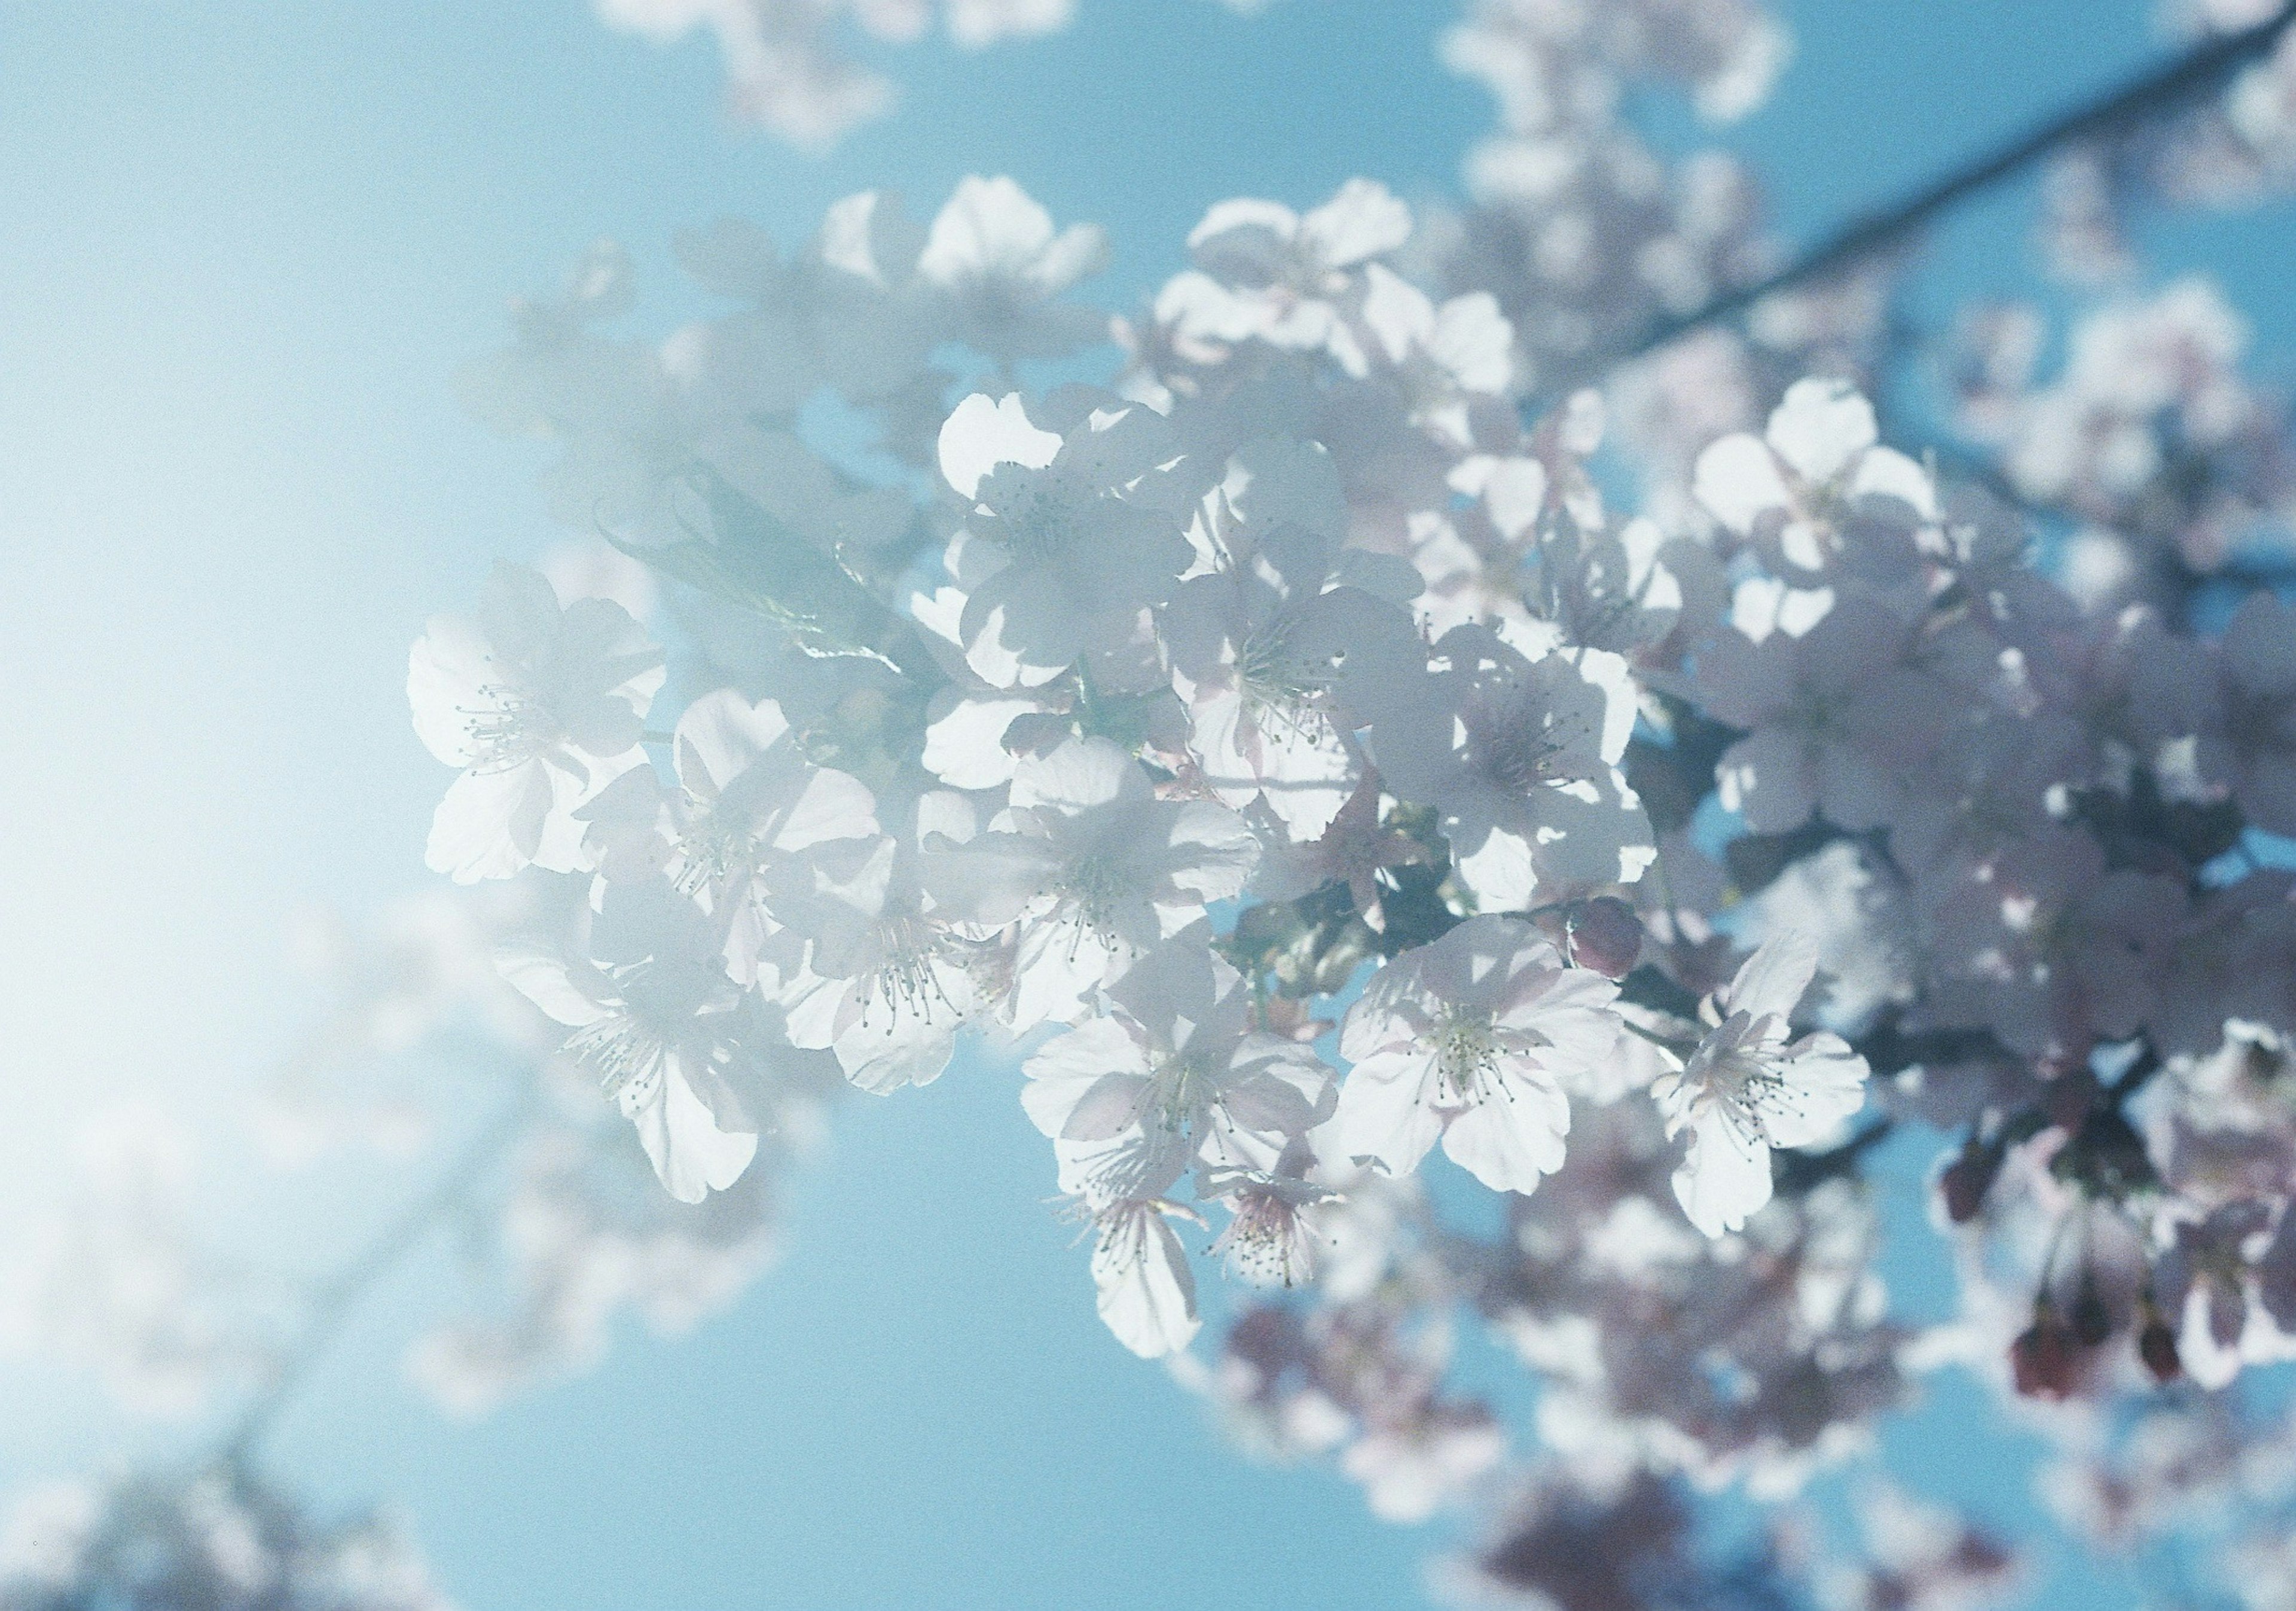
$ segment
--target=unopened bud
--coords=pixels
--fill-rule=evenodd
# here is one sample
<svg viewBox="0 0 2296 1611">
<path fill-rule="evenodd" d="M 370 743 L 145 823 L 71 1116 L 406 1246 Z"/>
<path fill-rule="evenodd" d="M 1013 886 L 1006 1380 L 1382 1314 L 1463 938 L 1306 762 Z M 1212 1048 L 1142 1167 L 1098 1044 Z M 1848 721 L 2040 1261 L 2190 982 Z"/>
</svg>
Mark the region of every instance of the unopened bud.
<svg viewBox="0 0 2296 1611">
<path fill-rule="evenodd" d="M 2137 1343 L 2139 1357 L 2158 1383 L 2168 1385 L 2183 1374 L 2181 1362 L 2174 1332 L 2156 1312 L 2141 1329 Z"/>
<path fill-rule="evenodd" d="M 1638 915 L 1628 904 L 1613 896 L 1601 896 L 1575 905 L 1570 912 L 1568 928 L 1569 953 L 1571 961 L 1615 979 L 1624 977 L 1636 964 L 1644 942 L 1644 928 Z"/>
<path fill-rule="evenodd" d="M 1973 1135 L 1965 1144 L 1960 1156 L 1941 1173 L 1939 1183 L 1948 1219 L 1955 1223 L 1967 1223 L 1980 1213 L 1985 1198 L 2002 1166 L 2005 1154 L 1998 1142 L 1981 1141 Z"/>
<path fill-rule="evenodd" d="M 2063 1398 L 2071 1389 L 2077 1364 L 2075 1338 L 2050 1305 L 2045 1303 L 2037 1308 L 2034 1323 L 2016 1338 L 2009 1350 L 2015 1391 L 2023 1395 L 2053 1399 Z"/>
</svg>

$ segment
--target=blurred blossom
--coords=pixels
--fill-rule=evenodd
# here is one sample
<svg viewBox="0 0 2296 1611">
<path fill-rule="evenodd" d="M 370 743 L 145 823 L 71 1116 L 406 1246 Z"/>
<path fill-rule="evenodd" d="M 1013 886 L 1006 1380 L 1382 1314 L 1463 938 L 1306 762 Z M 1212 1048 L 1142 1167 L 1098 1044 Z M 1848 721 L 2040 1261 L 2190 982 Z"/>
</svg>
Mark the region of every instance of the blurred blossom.
<svg viewBox="0 0 2296 1611">
<path fill-rule="evenodd" d="M 839 37 L 848 24 L 890 45 L 913 43 L 939 21 L 954 43 L 967 48 L 1059 30 L 1071 20 L 1073 0 L 597 0 L 600 15 L 611 25 L 667 45 L 699 27 L 711 30 L 725 58 L 732 111 L 804 148 L 831 145 L 854 126 L 884 115 L 897 95 L 893 84 L 855 61 Z"/>
<path fill-rule="evenodd" d="M 2006 478 L 2020 495 L 2167 552 L 2195 572 L 2214 572 L 2243 547 L 2261 542 L 2284 548 L 2296 491 L 2287 445 L 2286 402 L 2243 376 L 2238 366 L 2250 340 L 2246 324 L 2210 281 L 2195 276 L 2175 282 L 2150 298 L 2115 297 L 2084 315 L 2071 331 L 2061 372 L 2046 381 L 2038 372 L 2037 331 L 1997 311 L 1971 323 L 1963 417 L 1971 435 L 1999 453 Z"/>
<path fill-rule="evenodd" d="M 201 1607 L 278 1611 L 451 1611 L 401 1527 L 386 1517 L 323 1523 L 290 1497 L 242 1475 L 220 1473 L 190 1477 L 138 1476 L 111 1484 L 62 1483 L 33 1490 L 19 1500 L 0 1525 L 0 1606 L 10 1611 L 65 1611 L 97 1606 L 139 1611 Z"/>
<path fill-rule="evenodd" d="M 1825 1602 L 1844 1611 L 1971 1611 L 2011 1603 L 2022 1587 L 2019 1560 L 2004 1543 L 1962 1517 L 1935 1505 L 1921 1502 L 1891 1485 L 1874 1484 L 1858 1496 L 1860 1520 L 1870 1559 L 1835 1569 L 1824 1583 Z"/>
<path fill-rule="evenodd" d="M 209 1410 L 219 1394 L 260 1377 L 275 1365 L 295 1297 L 288 1283 L 238 1263 L 206 1236 L 206 1216 L 199 1207 L 195 1148 L 189 1131 L 154 1107 L 104 1114 L 85 1124 L 75 1149 L 78 1178 L 64 1202 L 17 1239 L 0 1267 L 0 1335 L 12 1345 L 91 1370 L 123 1405 L 147 1415 L 186 1419 Z"/>
<path fill-rule="evenodd" d="M 733 1301 L 769 1266 L 781 1248 L 778 1196 L 782 1167 L 816 1141 L 824 1085 L 799 1085 L 781 1093 L 767 1148 L 731 1190 L 713 1195 L 700 1210 L 686 1209 L 662 1192 L 642 1157 L 634 1156 L 620 1128 L 603 1119 L 583 1083 L 562 1073 L 551 1081 L 552 1101 L 516 1149 L 507 1195 L 491 1214 L 492 1254 L 481 1267 L 503 1292 L 477 1295 L 474 1313 L 446 1318 L 414 1344 L 406 1362 L 415 1382 L 453 1412 L 480 1414 L 526 1387 L 579 1373 L 603 1357 L 616 1317 L 633 1310 L 658 1334 L 676 1335 Z"/>
</svg>

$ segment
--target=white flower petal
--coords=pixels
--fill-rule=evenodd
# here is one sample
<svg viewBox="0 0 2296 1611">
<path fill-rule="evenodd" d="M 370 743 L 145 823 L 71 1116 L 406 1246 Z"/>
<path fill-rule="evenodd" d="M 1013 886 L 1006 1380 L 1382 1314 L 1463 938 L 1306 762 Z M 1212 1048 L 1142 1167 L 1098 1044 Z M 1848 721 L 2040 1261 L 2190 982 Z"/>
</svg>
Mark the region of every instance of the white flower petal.
<svg viewBox="0 0 2296 1611">
<path fill-rule="evenodd" d="M 1062 438 L 1055 433 L 1040 429 L 1029 421 L 1021 397 L 1015 392 L 997 400 L 977 393 L 964 398 L 943 423 L 938 439 L 938 462 L 951 488 L 970 500 L 976 495 L 980 481 L 999 464 L 1014 463 L 1036 470 L 1050 465 L 1060 452 Z"/>
<path fill-rule="evenodd" d="M 1879 438 L 1873 405 L 1849 381 L 1813 377 L 1795 382 L 1769 419 L 1767 434 L 1770 446 L 1806 482 L 1831 482 Z"/>
<path fill-rule="evenodd" d="M 1177 1237 L 1154 1204 L 1125 1205 L 1104 1223 L 1091 1260 L 1099 1315 L 1121 1344 L 1142 1358 L 1157 1358 L 1185 1349 L 1200 1329 L 1193 1273 Z"/>
<path fill-rule="evenodd" d="M 1770 1147 L 1747 1132 L 1718 1104 L 1708 1104 L 1692 1122 L 1688 1150 L 1684 1164 L 1675 1171 L 1671 1181 L 1678 1201 L 1693 1225 L 1710 1238 L 1742 1229 L 1747 1217 L 1767 1203 L 1773 1193 Z"/>
</svg>

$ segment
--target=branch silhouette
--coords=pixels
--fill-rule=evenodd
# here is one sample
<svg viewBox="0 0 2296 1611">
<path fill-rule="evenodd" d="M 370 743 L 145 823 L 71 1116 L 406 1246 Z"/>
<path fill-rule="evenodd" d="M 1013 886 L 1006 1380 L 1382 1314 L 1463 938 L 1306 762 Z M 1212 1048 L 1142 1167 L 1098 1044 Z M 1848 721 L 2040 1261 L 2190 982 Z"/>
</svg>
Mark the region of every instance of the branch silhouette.
<svg viewBox="0 0 2296 1611">
<path fill-rule="evenodd" d="M 436 1229 L 470 1201 L 470 1195 L 503 1158 L 534 1109 L 530 1097 L 523 1095 L 489 1120 L 440 1174 L 317 1288 L 310 1303 L 307 1322 L 270 1380 L 231 1427 L 211 1463 L 228 1471 L 241 1469 L 277 1419 L 291 1405 L 367 1295 Z"/>
<path fill-rule="evenodd" d="M 2244 29 L 2211 38 L 1941 176 L 1906 197 L 1854 218 L 1757 282 L 1719 291 L 1693 310 L 1653 321 L 1620 345 L 1593 355 L 1562 377 L 1554 389 L 1558 396 L 1600 380 L 1620 364 L 1649 354 L 1695 331 L 1734 318 L 1770 297 L 1821 280 L 1908 241 L 1937 217 L 2070 146 L 2122 135 L 2205 94 L 2235 71 L 2268 53 L 2296 20 L 2296 0 L 2287 0 L 2272 16 Z"/>
</svg>

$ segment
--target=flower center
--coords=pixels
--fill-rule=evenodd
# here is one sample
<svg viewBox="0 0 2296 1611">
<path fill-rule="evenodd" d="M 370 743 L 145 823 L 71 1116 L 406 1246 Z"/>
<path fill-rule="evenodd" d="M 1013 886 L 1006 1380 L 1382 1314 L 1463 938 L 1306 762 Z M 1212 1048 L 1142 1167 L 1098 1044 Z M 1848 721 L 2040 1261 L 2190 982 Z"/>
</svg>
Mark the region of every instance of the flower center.
<svg viewBox="0 0 2296 1611">
<path fill-rule="evenodd" d="M 682 864 L 676 883 L 680 892 L 691 896 L 704 887 L 722 884 L 738 873 L 745 874 L 754 870 L 758 853 L 757 836 L 751 824 L 739 820 L 739 814 L 714 808 L 706 811 L 692 822 L 679 838 L 678 850 Z"/>
<path fill-rule="evenodd" d="M 1213 1250 L 1227 1254 L 1239 1272 L 1256 1283 L 1290 1288 L 1307 1280 L 1313 1272 L 1306 1235 L 1296 1206 L 1275 1191 L 1253 1187 L 1242 1191 L 1231 1202 L 1233 1218 Z"/>
<path fill-rule="evenodd" d="M 1216 1096 L 1217 1087 L 1209 1060 L 1203 1053 L 1190 1051 L 1157 1064 L 1143 1108 L 1143 1123 L 1177 1135 L 1188 1131 Z"/>
<path fill-rule="evenodd" d="M 1486 776 L 1519 793 L 1570 778 L 1578 770 L 1567 762 L 1572 735 L 1563 730 L 1557 713 L 1519 691 L 1511 690 L 1498 698 L 1471 700 L 1461 716 L 1468 731 L 1468 751 L 1475 766 Z"/>
<path fill-rule="evenodd" d="M 930 926 L 913 917 L 903 917 L 886 922 L 880 929 L 886 961 L 859 982 L 860 1023 L 866 1028 L 875 1012 L 883 1010 L 886 1034 L 893 1034 L 904 1014 L 923 1020 L 940 1011 L 956 1011 L 936 969 L 940 938 Z"/>
<path fill-rule="evenodd" d="M 1128 892 L 1129 881 L 1112 859 L 1095 854 L 1079 859 L 1073 864 L 1061 886 L 1063 895 L 1072 904 L 1083 926 L 1104 936 L 1110 932 L 1118 904 Z"/>
<path fill-rule="evenodd" d="M 1497 1077 L 1498 1053 L 1490 1017 L 1453 1006 L 1448 1011 L 1435 1037 L 1439 1097 L 1447 1095 L 1462 1104 L 1476 1103 L 1493 1092 L 1507 1095 L 1506 1087 Z"/>
<path fill-rule="evenodd" d="M 998 536 L 1009 552 L 1019 562 L 1039 565 L 1055 563 L 1075 548 L 1086 532 L 1072 502 L 1048 488 L 1031 488 L 1025 497 L 1004 512 Z"/>
<path fill-rule="evenodd" d="M 477 690 L 482 706 L 459 708 L 474 756 L 472 771 L 494 774 L 512 771 L 556 747 L 562 737 L 556 718 L 548 707 L 511 684 L 484 683 Z"/>
<path fill-rule="evenodd" d="M 1335 666 L 1296 656 L 1292 641 L 1294 623 L 1287 614 L 1267 621 L 1250 632 L 1239 651 L 1235 669 L 1236 683 L 1249 705 L 1272 714 L 1311 740 L 1321 732 L 1325 724 L 1314 707 L 1315 701 L 1328 691 L 1336 677 Z"/>
<path fill-rule="evenodd" d="M 629 1012 L 619 1011 L 575 1031 L 565 1043 L 565 1052 L 578 1063 L 597 1072 L 605 1097 L 615 1100 L 627 1087 L 659 1077 L 669 1050 L 663 1038 Z"/>
</svg>

